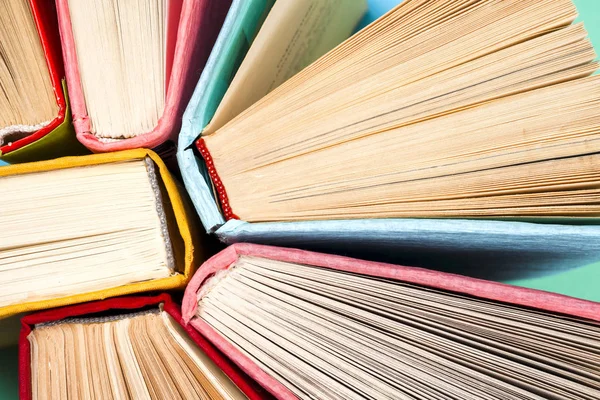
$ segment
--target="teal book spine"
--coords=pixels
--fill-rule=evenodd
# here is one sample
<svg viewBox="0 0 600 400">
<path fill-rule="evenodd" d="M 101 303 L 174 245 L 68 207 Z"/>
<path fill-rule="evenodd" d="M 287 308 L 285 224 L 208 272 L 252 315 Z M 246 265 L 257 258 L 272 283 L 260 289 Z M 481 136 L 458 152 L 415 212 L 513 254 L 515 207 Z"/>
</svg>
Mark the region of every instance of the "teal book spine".
<svg viewBox="0 0 600 400">
<path fill-rule="evenodd" d="M 194 149 L 194 142 L 211 119 L 264 20 L 275 0 L 234 0 L 231 6 L 213 49 L 184 114 L 182 122 L 182 127 L 179 135 L 177 159 L 186 188 L 199 215 L 205 228 L 210 231 L 210 227 L 214 227 L 223 224 L 224 220 L 214 198 L 212 188 L 204 163 Z"/>
</svg>

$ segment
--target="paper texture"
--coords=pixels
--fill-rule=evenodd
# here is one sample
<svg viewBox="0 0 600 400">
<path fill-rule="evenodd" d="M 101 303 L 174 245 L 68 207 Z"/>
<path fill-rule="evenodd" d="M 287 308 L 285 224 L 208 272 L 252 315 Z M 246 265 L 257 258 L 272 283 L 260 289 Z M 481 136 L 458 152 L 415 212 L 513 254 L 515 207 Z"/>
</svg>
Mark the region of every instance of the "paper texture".
<svg viewBox="0 0 600 400">
<path fill-rule="evenodd" d="M 61 46 L 54 3 L 37 0 L 31 0 L 30 2 L 44 52 L 46 57 L 59 112 L 55 119 L 38 131 L 14 142 L 0 147 L 0 159 L 9 163 L 16 163 L 49 159 L 69 155 L 79 155 L 88 153 L 76 140 L 70 118 L 70 112 L 66 89 L 65 76 L 61 51 Z"/>
<path fill-rule="evenodd" d="M 364 2 L 318 1 L 283 2 L 270 11 L 273 1 L 258 0 L 253 2 L 234 2 L 210 58 L 184 115 L 179 144 L 178 159 L 186 187 L 207 231 L 211 232 L 224 221 L 215 202 L 204 163 L 196 157 L 192 150 L 187 150 L 212 119 L 222 100 L 232 104 L 222 106 L 229 111 L 219 117 L 225 121 L 234 116 L 232 110 L 241 111 L 316 58 L 350 35 L 365 6 Z M 268 25 L 260 25 L 269 13 Z M 228 91 L 232 78 L 235 86 Z M 255 43 L 254 37 L 261 28 Z"/>
<path fill-rule="evenodd" d="M 206 135 L 214 132 L 302 69 L 350 36 L 358 20 L 367 7 L 363 0 L 298 0 L 293 2 L 280 2 L 276 3 L 247 54 L 212 119 L 204 131 Z"/>
<path fill-rule="evenodd" d="M 197 304 L 197 292 L 206 280 L 218 270 L 227 269 L 241 255 L 260 257 L 275 260 L 335 269 L 345 271 L 393 279 L 409 283 L 470 295 L 484 299 L 507 302 L 516 305 L 600 321 L 600 303 L 579 299 L 558 294 L 520 287 L 448 273 L 414 267 L 409 267 L 378 262 L 366 261 L 347 257 L 287 248 L 245 243 L 240 243 L 231 246 L 206 261 L 196 272 L 186 288 L 182 306 L 183 317 L 186 322 L 192 320 Z"/>
<path fill-rule="evenodd" d="M 181 312 L 178 305 L 174 303 L 169 295 L 162 294 L 157 296 L 137 297 L 126 297 L 87 303 L 31 314 L 23 319 L 19 342 L 19 393 L 21 399 L 31 399 L 31 364 L 30 345 L 27 337 L 35 324 L 60 320 L 65 318 L 82 316 L 100 312 L 121 310 L 125 313 L 129 310 L 135 310 L 161 304 L 164 310 L 180 324 L 189 336 L 212 361 L 252 400 L 264 399 L 264 391 L 253 382 L 232 363 L 219 352 L 203 337 L 190 327 L 186 326 L 182 323 Z"/>
<path fill-rule="evenodd" d="M 184 260 L 177 273 L 167 278 L 133 284 L 85 294 L 68 296 L 51 300 L 22 303 L 0 308 L 0 318 L 23 312 L 49 308 L 138 292 L 175 289 L 183 287 L 201 260 L 201 248 L 196 240 L 199 236 L 195 229 L 195 222 L 189 219 L 194 217 L 190 212 L 176 184 L 161 159 L 152 151 L 144 149 L 126 151 L 79 157 L 66 157 L 49 161 L 30 163 L 8 166 L 0 168 L 0 177 L 10 175 L 19 174 L 80 166 L 93 165 L 115 162 L 149 156 L 155 163 L 172 206 L 180 235 L 183 243 Z"/>
<path fill-rule="evenodd" d="M 285 262 L 321 267 L 365 275 L 392 279 L 407 283 L 444 290 L 488 300 L 504 302 L 519 306 L 526 307 L 593 320 L 600 321 L 600 304 L 546 292 L 511 286 L 503 284 L 418 268 L 357 260 L 346 257 L 327 255 L 299 250 L 249 244 L 239 244 L 230 247 L 213 257 L 201 266 L 186 288 L 182 308 L 184 322 L 189 323 L 210 340 L 241 368 L 278 398 L 295 398 L 286 388 L 255 364 L 244 354 L 231 344 L 204 321 L 195 317 L 198 301 L 198 291 L 215 272 L 227 269 L 238 260 L 239 256 L 250 256 Z"/>
<path fill-rule="evenodd" d="M 71 99 L 73 122 L 79 141 L 94 152 L 105 152 L 136 148 L 151 148 L 156 147 L 170 138 L 174 140 L 180 127 L 179 122 L 192 91 L 190 83 L 196 81 L 208 57 L 230 4 L 229 0 L 217 1 L 208 0 L 196 1 L 184 1 L 177 33 L 177 41 L 164 111 L 157 126 L 150 132 L 129 139 L 106 142 L 99 141 L 90 131 L 91 126 L 87 113 L 81 85 L 67 0 L 57 0 L 57 9 L 65 62 L 67 82 Z"/>
<path fill-rule="evenodd" d="M 195 199 L 194 204 L 207 230 L 216 232 L 220 239 L 227 243 L 251 242 L 294 247 L 345 254 L 362 258 L 425 266 L 485 278 L 511 282 L 530 288 L 545 289 L 588 299 L 600 301 L 600 294 L 593 286 L 596 270 L 591 264 L 600 260 L 600 249 L 598 243 L 600 227 L 571 225 L 566 222 L 550 224 L 478 220 L 392 219 L 368 220 L 315 221 L 295 223 L 282 222 L 272 223 L 249 223 L 233 220 L 225 222 L 214 200 L 211 185 L 206 183 L 206 174 L 199 172 L 204 164 L 190 152 L 188 157 L 196 167 L 185 167 L 186 186 Z M 594 42 L 598 39 L 597 31 L 592 27 L 596 14 L 587 0 L 574 0 Z M 368 13 L 361 24 L 369 23 L 396 5 L 398 1 L 370 0 Z M 190 136 L 187 145 L 191 144 L 194 138 Z"/>
</svg>

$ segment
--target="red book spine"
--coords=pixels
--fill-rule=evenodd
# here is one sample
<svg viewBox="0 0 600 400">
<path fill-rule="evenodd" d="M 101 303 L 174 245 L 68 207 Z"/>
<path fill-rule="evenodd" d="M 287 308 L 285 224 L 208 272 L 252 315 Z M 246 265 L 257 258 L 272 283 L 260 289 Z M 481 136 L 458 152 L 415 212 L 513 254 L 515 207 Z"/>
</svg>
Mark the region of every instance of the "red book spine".
<svg viewBox="0 0 600 400">
<path fill-rule="evenodd" d="M 213 159 L 209 152 L 205 142 L 202 138 L 201 138 L 196 141 L 196 145 L 205 162 L 208 172 L 217 192 L 222 211 L 226 220 L 239 219 L 239 217 L 234 214 L 231 208 L 225 187 L 216 170 Z"/>
</svg>

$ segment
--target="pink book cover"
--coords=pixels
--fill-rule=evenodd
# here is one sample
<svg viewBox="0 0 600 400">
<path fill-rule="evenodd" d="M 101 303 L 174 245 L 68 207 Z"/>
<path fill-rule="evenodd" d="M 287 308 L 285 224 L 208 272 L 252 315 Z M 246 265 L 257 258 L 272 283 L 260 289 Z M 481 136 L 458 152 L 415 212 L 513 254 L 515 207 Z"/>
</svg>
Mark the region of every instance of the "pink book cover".
<svg viewBox="0 0 600 400">
<path fill-rule="evenodd" d="M 232 245 L 211 258 L 200 267 L 186 288 L 182 306 L 183 323 L 191 325 L 219 349 L 253 379 L 279 399 L 296 399 L 295 395 L 275 379 L 261 369 L 202 320 L 195 318 L 197 303 L 197 293 L 204 283 L 218 271 L 227 269 L 242 255 L 252 256 L 281 261 L 328 268 L 372 276 L 392 279 L 400 281 L 495 301 L 592 320 L 600 322 L 600 303 L 591 302 L 553 293 L 524 288 L 420 268 L 402 266 L 366 261 L 340 256 L 324 254 L 300 250 L 242 243 Z"/>
<path fill-rule="evenodd" d="M 137 148 L 153 148 L 169 140 L 176 140 L 176 136 L 180 129 L 182 115 L 211 51 L 230 6 L 232 0 L 169 0 L 167 18 L 168 29 L 167 40 L 167 59 L 173 61 L 166 64 L 167 74 L 167 87 L 164 112 L 155 128 L 151 131 L 135 137 L 111 142 L 104 143 L 91 133 L 91 124 L 86 108 L 77 61 L 77 57 L 68 6 L 68 0 L 56 0 L 57 12 L 65 66 L 65 72 L 69 94 L 73 123 L 78 140 L 93 152 L 106 152 Z"/>
</svg>

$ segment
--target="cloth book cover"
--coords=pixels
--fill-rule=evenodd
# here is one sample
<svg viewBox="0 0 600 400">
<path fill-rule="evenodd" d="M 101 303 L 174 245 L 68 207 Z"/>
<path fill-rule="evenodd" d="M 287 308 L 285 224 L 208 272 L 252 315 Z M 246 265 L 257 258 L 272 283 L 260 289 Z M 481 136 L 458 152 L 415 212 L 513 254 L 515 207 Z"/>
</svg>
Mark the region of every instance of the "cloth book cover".
<svg viewBox="0 0 600 400">
<path fill-rule="evenodd" d="M 455 389 L 477 390 L 473 383 L 452 381 L 473 374 L 482 386 L 511 383 L 495 396 L 513 398 L 514 390 L 533 390 L 517 398 L 549 398 L 551 391 L 574 384 L 573 390 L 583 390 L 573 398 L 592 398 L 598 389 L 598 371 L 592 372 L 584 386 L 577 386 L 574 374 L 555 387 L 536 390 L 547 384 L 554 385 L 569 374 L 553 367 L 572 365 L 571 372 L 587 369 L 589 358 L 577 367 L 565 358 L 563 364 L 553 357 L 560 357 L 560 351 L 552 346 L 570 334 L 558 332 L 572 322 L 591 331 L 580 338 L 591 339 L 577 351 L 594 352 L 599 340 L 600 304 L 556 294 L 419 268 L 401 266 L 285 248 L 242 243 L 229 247 L 203 264 L 187 286 L 182 305 L 183 320 L 195 328 L 251 377 L 279 399 L 309 398 L 312 390 L 319 386 L 323 391 L 319 398 L 334 398 L 321 383 L 344 391 L 354 381 L 353 391 L 388 390 L 387 384 L 409 394 L 422 390 L 441 390 L 443 397 Z M 377 364 L 393 369 L 416 368 L 430 358 L 449 368 L 446 382 L 449 386 L 437 387 L 436 379 L 445 372 L 422 369 L 383 383 L 377 381 L 390 378 L 386 367 L 379 371 Z M 399 341 L 390 348 L 390 358 L 401 348 L 416 354 L 413 361 L 402 357 L 370 363 L 396 333 Z M 537 345 L 524 338 L 528 335 L 558 335 L 544 344 Z M 529 377 L 521 362 L 535 364 L 529 374 L 550 372 L 547 376 L 524 383 Z M 510 339 L 499 332 L 518 320 L 524 323 L 513 327 L 517 336 Z M 496 361 L 508 369 L 501 372 L 493 366 L 500 347 L 510 351 Z M 339 373 L 341 385 L 337 387 L 326 375 Z M 351 377 L 355 366 L 361 370 L 360 383 Z M 523 340 L 534 346 L 522 352 L 518 340 Z M 505 363 L 517 353 L 523 357 L 510 366 Z M 471 344 L 487 353 L 475 357 Z M 448 342 L 440 337 L 461 341 L 470 346 Z M 390 319 L 381 320 L 370 312 L 380 313 Z M 510 374 L 512 370 L 526 373 L 520 377 Z M 429 389 L 420 387 L 418 381 L 430 384 Z M 436 352 L 438 345 L 452 350 Z M 464 365 L 466 353 L 474 356 Z M 497 398 L 488 392 L 480 398 Z M 490 365 L 479 365 L 479 356 Z M 397 322 L 401 331 L 391 331 Z M 515 317 L 522 312 L 529 316 Z M 500 380 L 492 382 L 492 375 Z"/>
<path fill-rule="evenodd" d="M 206 230 L 215 233 L 224 243 L 250 242 L 295 247 L 365 258 L 381 261 L 423 266 L 464 273 L 475 277 L 521 283 L 531 288 L 545 288 L 565 294 L 575 294 L 576 282 L 565 275 L 580 267 L 586 267 L 600 260 L 600 229 L 594 222 L 570 224 L 568 220 L 547 220 L 543 223 L 536 219 L 513 220 L 501 220 L 402 218 L 322 220 L 295 222 L 267 222 L 249 223 L 235 217 L 235 209 L 229 209 L 225 191 L 218 189 L 222 186 L 217 172 L 210 177 L 209 170 L 215 170 L 206 147 L 198 140 L 198 149 L 193 149 L 193 142 L 211 118 L 228 84 L 226 79 L 239 63 L 239 46 L 233 38 L 248 37 L 236 34 L 235 17 L 236 3 L 234 3 L 206 69 L 187 108 L 180 137 L 178 159 L 185 185 Z M 597 16 L 585 1 L 574 1 L 594 41 L 597 34 L 594 22 Z M 372 20 L 399 2 L 371 2 L 367 17 Z M 585 290 L 584 298 L 599 299 L 591 286 Z"/>
<path fill-rule="evenodd" d="M 222 219 L 218 210 L 216 209 L 204 162 L 194 150 L 194 143 L 200 131 L 209 123 L 234 76 L 236 71 L 248 50 L 264 19 L 264 14 L 269 11 L 274 3 L 264 0 L 257 0 L 245 1 L 234 0 L 228 13 L 205 68 L 197 84 L 183 117 L 181 131 L 179 135 L 177 159 L 186 188 L 195 207 L 200 216 L 205 227 L 209 227 L 210 221 Z"/>
<path fill-rule="evenodd" d="M 123 297 L 81 304 L 54 309 L 31 314 L 22 319 L 19 346 L 19 391 L 21 399 L 32 399 L 32 389 L 31 346 L 28 337 L 38 324 L 55 324 L 63 320 L 69 320 L 100 316 L 96 319 L 100 320 L 107 315 L 131 314 L 142 310 L 160 306 L 162 310 L 170 315 L 185 331 L 188 336 L 199 348 L 249 399 L 257 399 L 268 398 L 268 394 L 233 363 L 226 358 L 220 351 L 196 331 L 190 327 L 183 324 L 179 305 L 174 302 L 168 294 L 162 294 L 154 296 Z M 74 343 L 65 343 L 66 347 Z"/>
<path fill-rule="evenodd" d="M 262 0 L 240 1 L 234 0 L 229 11 L 206 66 L 197 84 L 184 114 L 179 138 L 177 158 L 184 182 L 196 209 L 208 231 L 214 230 L 215 226 L 223 223 L 223 219 L 214 202 L 213 192 L 205 162 L 195 148 L 195 140 L 211 121 L 249 51 L 263 24 L 274 6 L 273 0 Z M 348 36 L 347 28 L 354 29 L 364 12 L 366 5 L 364 1 L 348 2 L 341 0 L 322 0 L 312 4 L 306 1 L 298 2 L 305 7 L 301 11 L 312 18 L 321 12 L 326 16 L 325 20 L 313 22 L 316 30 L 326 33 L 325 37 L 329 47 L 315 40 L 305 32 L 302 40 L 289 44 L 289 48 L 300 47 L 312 48 L 312 54 L 303 54 L 301 48 L 294 57 L 313 62 L 323 51 L 340 42 Z M 289 17 L 290 11 L 282 4 L 271 21 L 270 28 L 276 31 L 277 27 L 285 23 L 276 18 Z M 277 42 L 277 38 L 268 37 L 268 32 L 263 32 L 259 46 L 267 47 Z M 286 52 L 275 52 L 270 63 L 280 62 L 285 65 Z M 328 18 L 332 18 L 331 13 L 340 26 L 332 28 L 324 21 Z M 302 21 L 295 21 L 298 25 L 298 32 L 304 28 Z M 259 60 L 258 69 L 267 61 Z M 290 68 L 289 75 L 298 70 Z M 250 65 L 256 69 L 257 65 Z"/>
<path fill-rule="evenodd" d="M 16 138 L 0 146 L 0 160 L 10 163 L 17 163 L 50 159 L 68 155 L 80 155 L 90 153 L 77 140 L 72 126 L 68 100 L 57 19 L 56 9 L 53 1 L 31 0 L 29 2 L 32 13 L 46 59 L 52 85 L 59 111 L 55 118 L 51 122 L 40 129 L 23 137 Z"/>
<path fill-rule="evenodd" d="M 151 150 L 135 149 L 125 151 L 74 157 L 65 157 L 53 160 L 5 166 L 0 169 L 0 182 L 7 182 L 8 188 L 14 187 L 18 192 L 35 191 L 31 195 L 39 205 L 35 212 L 38 219 L 34 225 L 27 220 L 30 208 L 25 204 L 23 213 L 16 204 L 11 205 L 15 214 L 6 212 L 7 224 L 15 223 L 12 233 L 16 245 L 6 241 L 0 249 L 6 256 L 10 266 L 22 265 L 23 277 L 12 283 L 8 282 L 15 277 L 8 269 L 4 273 L 6 284 L 19 289 L 22 299 L 6 301 L 0 309 L 0 318 L 20 313 L 141 292 L 183 288 L 202 259 L 204 251 L 197 228 L 197 219 L 182 188 L 172 177 L 162 160 Z M 84 188 L 85 183 L 94 179 L 93 171 L 97 170 L 99 175 L 94 186 L 106 182 L 111 186 L 127 178 L 126 174 L 117 178 L 101 168 L 120 168 L 131 164 L 140 170 L 140 179 L 125 182 L 125 186 L 133 186 L 136 181 L 147 179 L 152 171 L 152 189 L 148 186 L 150 202 L 136 219 L 140 222 L 128 233 L 118 234 L 128 227 L 142 200 L 135 191 L 128 194 L 111 192 L 100 186 L 100 191 L 107 191 L 105 201 L 80 197 L 78 187 L 82 187 L 81 195 L 86 196 L 94 187 Z M 85 284 L 88 289 L 76 286 L 61 289 L 71 274 L 77 275 L 84 268 L 82 279 L 87 280 L 96 273 L 108 274 L 95 283 L 91 281 Z M 58 185 L 52 180 L 48 189 L 20 187 L 20 179 L 41 176 L 43 180 L 59 179 Z M 137 257 L 144 260 L 127 284 L 119 284 L 110 280 L 125 273 L 126 269 L 138 263 Z M 123 208 L 125 215 L 115 217 L 119 226 L 112 225 L 101 233 L 86 230 L 98 228 L 111 218 L 112 213 L 120 213 Z M 71 171 L 84 173 L 83 180 L 73 186 L 69 181 L 59 181 Z M 161 259 L 159 269 L 164 271 L 154 277 L 146 275 L 147 269 L 155 269 L 153 258 Z M 147 229 L 156 232 L 144 247 L 136 247 Z M 27 293 L 34 290 L 30 282 L 41 280 L 37 290 L 45 292 L 28 298 Z M 160 256 L 154 256 L 149 253 L 160 246 L 161 242 L 167 246 Z M 5 203 L 11 199 L 10 193 L 4 190 L 0 197 Z M 122 205 L 115 205 L 117 196 L 126 197 Z M 63 210 L 70 196 L 76 203 Z M 53 272 L 44 268 L 53 268 L 54 263 L 60 265 L 60 270 Z M 45 244 L 53 234 L 57 236 L 48 248 Z M 79 239 L 91 245 L 80 250 Z M 107 272 L 112 264 L 121 273 Z M 27 242 L 24 246 L 18 237 L 23 237 Z M 52 196 L 49 190 L 61 192 Z M 114 239 L 116 244 L 111 249 L 110 244 Z M 25 253 L 21 254 L 18 248 L 23 248 Z M 26 254 L 35 253 L 33 259 Z M 97 261 L 101 267 L 93 267 Z M 143 165 L 150 166 L 147 172 Z M 86 260 L 79 264 L 77 259 Z M 51 208 L 57 202 L 58 208 Z M 26 203 L 27 198 L 19 202 Z M 72 268 L 68 275 L 67 268 Z"/>
<path fill-rule="evenodd" d="M 176 143 L 176 137 L 180 127 L 181 117 L 193 90 L 193 83 L 197 81 L 211 50 L 225 16 L 230 5 L 230 1 L 198 0 L 179 0 L 166 2 L 165 24 L 168 31 L 166 37 L 166 77 L 167 81 L 164 108 L 156 126 L 149 131 L 129 138 L 101 140 L 91 132 L 93 124 L 88 114 L 76 48 L 76 42 L 72 27 L 68 0 L 57 0 L 58 20 L 66 69 L 66 79 L 70 94 L 73 123 L 78 140 L 93 152 L 105 152 L 137 148 L 154 148 L 170 140 Z M 109 132 L 117 138 L 121 132 Z M 114 91 L 121 90 L 115 86 Z"/>
</svg>

